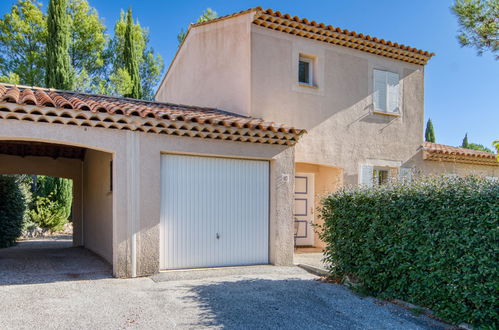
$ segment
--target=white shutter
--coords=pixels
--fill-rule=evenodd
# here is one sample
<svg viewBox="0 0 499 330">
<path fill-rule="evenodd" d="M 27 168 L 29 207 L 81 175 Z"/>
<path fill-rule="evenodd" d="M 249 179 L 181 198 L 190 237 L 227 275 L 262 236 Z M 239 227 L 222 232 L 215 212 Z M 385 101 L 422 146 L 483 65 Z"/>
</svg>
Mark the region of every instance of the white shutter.
<svg viewBox="0 0 499 330">
<path fill-rule="evenodd" d="M 410 183 L 412 180 L 413 174 L 413 170 L 410 168 L 400 168 L 399 171 L 399 180 L 406 183 Z"/>
<path fill-rule="evenodd" d="M 373 166 L 367 165 L 362 165 L 360 166 L 359 177 L 360 175 L 359 183 L 365 186 L 366 186 L 370 187 L 374 185 L 373 176 Z"/>
<path fill-rule="evenodd" d="M 377 70 L 373 70 L 373 100 L 374 110 L 383 111 L 387 112 L 387 92 L 386 73 L 385 71 Z"/>
<path fill-rule="evenodd" d="M 387 112 L 394 113 L 398 113 L 399 111 L 399 75 L 395 73 L 390 72 L 386 72 L 387 76 Z"/>
</svg>

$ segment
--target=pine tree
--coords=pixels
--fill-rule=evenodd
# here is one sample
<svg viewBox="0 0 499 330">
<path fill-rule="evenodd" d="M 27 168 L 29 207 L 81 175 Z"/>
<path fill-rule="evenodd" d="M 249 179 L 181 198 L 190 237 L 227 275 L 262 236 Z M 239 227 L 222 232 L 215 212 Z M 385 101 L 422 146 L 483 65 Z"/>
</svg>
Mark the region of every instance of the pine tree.
<svg viewBox="0 0 499 330">
<path fill-rule="evenodd" d="M 68 90 L 73 89 L 73 74 L 71 66 L 69 50 L 70 46 L 70 18 L 68 14 L 68 5 L 67 0 L 50 0 L 48 8 L 47 26 L 46 61 L 46 87 Z"/>
<path fill-rule="evenodd" d="M 141 54 L 137 54 L 137 52 L 134 41 L 134 26 L 131 7 L 128 9 L 127 16 L 127 23 L 125 32 L 124 57 L 125 64 L 125 68 L 131 78 L 132 86 L 130 93 L 123 96 L 138 99 L 142 98 L 142 91 L 141 80 L 139 72 L 139 63 Z"/>
<path fill-rule="evenodd" d="M 469 148 L 469 145 L 467 133 L 466 133 L 464 138 L 463 139 L 461 147 L 464 148 Z"/>
<path fill-rule="evenodd" d="M 425 132 L 425 141 L 435 143 L 436 141 L 433 124 L 432 123 L 431 119 L 429 119 L 427 123 L 426 129 Z"/>
</svg>

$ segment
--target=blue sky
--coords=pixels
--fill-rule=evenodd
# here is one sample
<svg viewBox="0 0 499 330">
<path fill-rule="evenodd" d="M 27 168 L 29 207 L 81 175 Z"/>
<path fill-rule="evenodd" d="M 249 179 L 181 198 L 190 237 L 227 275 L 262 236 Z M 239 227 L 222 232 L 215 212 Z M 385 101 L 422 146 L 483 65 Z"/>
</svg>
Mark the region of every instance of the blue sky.
<svg viewBox="0 0 499 330">
<path fill-rule="evenodd" d="M 491 142 L 499 137 L 499 61 L 495 61 L 492 55 L 486 54 L 480 57 L 470 48 L 461 48 L 456 41 L 457 28 L 456 19 L 449 9 L 452 0 L 424 1 L 377 0 L 352 0 L 348 1 L 330 0 L 309 2 L 297 1 L 251 1 L 247 0 L 231 1 L 214 0 L 188 1 L 138 0 L 88 0 L 97 10 L 111 32 L 121 9 L 127 9 L 130 5 L 142 25 L 150 28 L 150 37 L 153 48 L 163 56 L 167 68 L 177 49 L 176 35 L 179 30 L 195 20 L 208 7 L 223 15 L 257 6 L 272 9 L 362 33 L 401 43 L 437 53 L 425 68 L 425 122 L 429 117 L 433 121 L 438 144 L 459 145 L 467 131 L 470 142 L 479 143 L 491 148 Z M 3 0 L 0 4 L 0 11 L 2 15 L 9 9 L 14 0 Z"/>
</svg>

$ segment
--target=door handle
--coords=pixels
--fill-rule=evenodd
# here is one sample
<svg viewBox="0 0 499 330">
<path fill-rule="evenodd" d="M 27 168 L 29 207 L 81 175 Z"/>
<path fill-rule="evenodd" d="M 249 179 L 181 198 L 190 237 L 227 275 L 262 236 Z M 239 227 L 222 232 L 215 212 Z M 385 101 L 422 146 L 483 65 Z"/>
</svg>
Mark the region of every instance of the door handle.
<svg viewBox="0 0 499 330">
<path fill-rule="evenodd" d="M 216 233 L 216 239 L 219 239 L 220 237 L 219 233 Z"/>
</svg>

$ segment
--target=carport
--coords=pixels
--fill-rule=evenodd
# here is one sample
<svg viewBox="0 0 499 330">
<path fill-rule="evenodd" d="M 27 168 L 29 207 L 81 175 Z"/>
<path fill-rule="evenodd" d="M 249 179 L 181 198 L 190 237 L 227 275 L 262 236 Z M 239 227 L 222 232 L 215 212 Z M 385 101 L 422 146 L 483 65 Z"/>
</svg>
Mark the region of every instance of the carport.
<svg viewBox="0 0 499 330">
<path fill-rule="evenodd" d="M 0 140 L 0 174 L 18 174 L 41 175 L 66 178 L 73 180 L 73 201 L 72 205 L 73 235 L 73 246 L 83 246 L 99 255 L 112 265 L 112 154 L 77 146 L 24 140 Z"/>
<path fill-rule="evenodd" d="M 111 262 L 115 277 L 132 277 L 153 274 L 162 269 L 258 264 L 293 265 L 293 231 L 292 210 L 294 167 L 294 146 L 304 131 L 278 124 L 214 109 L 29 87 L 0 84 L 0 141 L 10 153 L 3 153 L 5 172 L 39 174 L 73 178 L 76 182 L 75 207 L 80 217 L 75 225 L 74 244 L 87 247 Z"/>
</svg>

